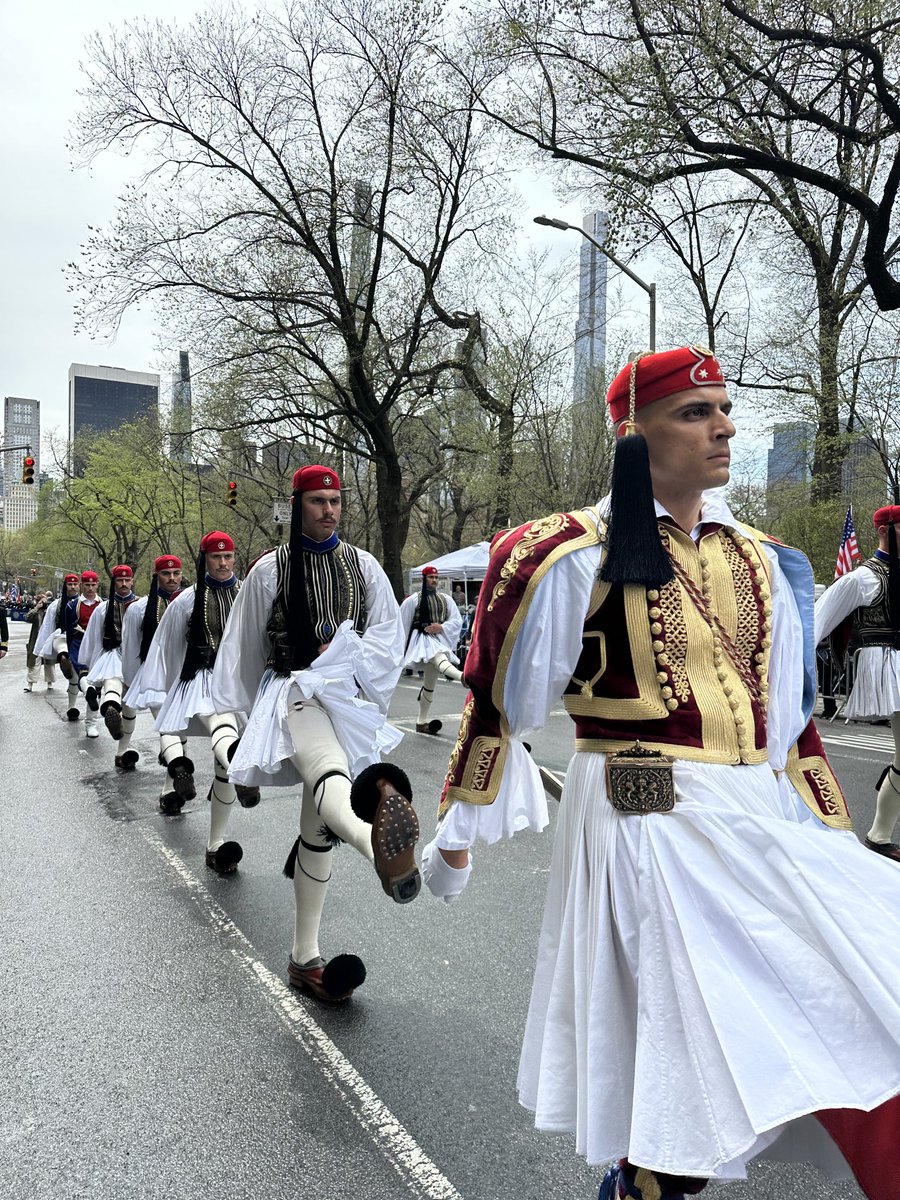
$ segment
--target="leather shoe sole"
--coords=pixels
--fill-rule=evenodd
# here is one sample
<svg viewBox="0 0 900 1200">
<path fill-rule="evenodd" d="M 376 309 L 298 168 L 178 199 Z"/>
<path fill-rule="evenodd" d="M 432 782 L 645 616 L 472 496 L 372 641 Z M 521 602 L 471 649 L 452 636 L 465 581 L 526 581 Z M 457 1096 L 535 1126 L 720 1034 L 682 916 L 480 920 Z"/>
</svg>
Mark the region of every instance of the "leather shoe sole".
<svg viewBox="0 0 900 1200">
<path fill-rule="evenodd" d="M 870 850 L 900 863 L 900 845 L 892 842 L 882 843 L 878 843 L 871 841 L 867 836 L 864 840 L 864 845 Z"/>
<path fill-rule="evenodd" d="M 421 878 L 414 856 L 414 848 L 419 836 L 419 822 L 410 801 L 398 794 L 385 780 L 379 784 L 379 797 L 372 823 L 372 843 L 375 868 L 385 892 L 397 903 L 404 904 L 413 901 L 421 889 Z"/>
<path fill-rule="evenodd" d="M 121 738 L 123 729 L 121 711 L 109 706 L 102 715 L 106 726 L 113 739 L 117 741 Z"/>
<path fill-rule="evenodd" d="M 243 856 L 243 848 L 235 841 L 226 841 L 214 851 L 207 849 L 205 853 L 205 862 L 207 867 L 222 875 L 228 875 L 236 872 L 238 864 Z"/>
</svg>

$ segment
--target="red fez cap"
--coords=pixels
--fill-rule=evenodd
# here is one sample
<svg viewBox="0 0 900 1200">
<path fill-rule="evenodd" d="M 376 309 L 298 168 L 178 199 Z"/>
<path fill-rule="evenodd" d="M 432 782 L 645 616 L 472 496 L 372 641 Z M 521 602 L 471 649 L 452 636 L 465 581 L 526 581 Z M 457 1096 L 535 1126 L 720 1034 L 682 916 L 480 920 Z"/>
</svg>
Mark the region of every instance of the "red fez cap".
<svg viewBox="0 0 900 1200">
<path fill-rule="evenodd" d="M 333 489 L 340 490 L 341 486 L 340 480 L 337 474 L 333 469 L 319 465 L 311 465 L 298 469 L 294 474 L 292 480 L 292 491 L 297 492 L 304 492 Z"/>
<path fill-rule="evenodd" d="M 182 568 L 182 563 L 179 557 L 172 555 L 164 555 L 156 558 L 154 562 L 153 573 L 158 574 L 161 570 L 178 569 Z"/>
<path fill-rule="evenodd" d="M 81 582 L 99 582 L 99 577 L 97 573 L 91 570 L 84 570 L 81 575 Z"/>
<path fill-rule="evenodd" d="M 204 553 L 221 552 L 234 552 L 234 543 L 231 537 L 226 533 L 219 531 L 211 531 L 202 538 L 200 544 L 200 551 Z"/>
<path fill-rule="evenodd" d="M 610 385 L 606 398 L 612 421 L 616 423 L 628 416 L 632 371 L 634 370 L 635 410 L 668 396 L 696 387 L 709 386 L 724 386 L 724 379 L 720 364 L 710 351 L 701 347 L 690 346 L 664 352 L 647 354 L 622 368 Z"/>
<path fill-rule="evenodd" d="M 429 565 L 422 569 L 422 573 L 423 577 L 438 576 L 439 572 L 437 568 Z"/>
<path fill-rule="evenodd" d="M 79 575 L 72 573 L 68 573 L 64 575 L 63 584 L 74 583 L 79 583 Z"/>
<path fill-rule="evenodd" d="M 131 567 L 124 564 L 115 566 L 112 570 L 111 575 L 112 579 L 127 578 L 131 578 L 133 575 L 133 571 Z"/>
<path fill-rule="evenodd" d="M 887 526 L 895 524 L 900 524 L 900 505 L 893 505 L 891 506 L 885 506 L 875 511 L 873 515 L 873 524 L 876 529 L 883 526 Z"/>
</svg>

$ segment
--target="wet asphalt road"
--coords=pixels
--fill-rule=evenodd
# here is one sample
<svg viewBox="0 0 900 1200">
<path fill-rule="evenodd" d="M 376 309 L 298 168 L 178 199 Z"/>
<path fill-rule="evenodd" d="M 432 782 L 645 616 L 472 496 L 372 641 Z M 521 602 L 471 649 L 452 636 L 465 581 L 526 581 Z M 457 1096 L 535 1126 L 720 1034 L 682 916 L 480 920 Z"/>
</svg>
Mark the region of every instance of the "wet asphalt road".
<svg viewBox="0 0 900 1200">
<path fill-rule="evenodd" d="M 159 815 L 156 800 L 161 780 L 149 716 L 140 714 L 135 742 L 142 764 L 131 776 L 115 773 L 108 734 L 90 742 L 64 719 L 65 689 L 23 695 L 25 626 L 12 623 L 12 652 L 0 665 L 0 756 L 2 760 L 2 1006 L 0 1020 L 0 1193 L 3 1199 L 196 1200 L 231 1197 L 487 1200 L 592 1200 L 601 1174 L 575 1157 L 571 1138 L 537 1134 L 515 1100 L 515 1074 L 550 855 L 552 830 L 476 851 L 475 874 L 464 899 L 449 907 L 424 894 L 413 906 L 397 907 L 382 894 L 368 865 L 345 848 L 338 855 L 323 927 L 323 951 L 359 953 L 370 975 L 350 1005 L 325 1009 L 284 986 L 292 923 L 292 889 L 280 870 L 295 835 L 298 798 L 291 790 L 267 790 L 258 809 L 236 811 L 229 832 L 246 850 L 238 876 L 220 879 L 203 865 L 207 811 L 199 798 L 177 819 Z M 395 757 L 411 776 L 424 834 L 430 836 L 436 799 L 459 717 L 463 690 L 441 681 L 432 713 L 446 720 L 440 739 L 414 734 L 416 680 L 402 679 L 391 711 L 395 723 L 410 732 Z M 872 818 L 874 779 L 889 757 L 887 730 L 838 724 L 821 726 L 860 832 Z M 760 1168 L 727 1189 L 729 1200 L 859 1200 L 856 1186 L 827 1184 L 816 1172 Z M 563 771 L 573 742 L 569 719 L 560 712 L 532 743 L 537 761 Z M 198 786 L 209 786 L 210 756 L 195 743 Z"/>
</svg>

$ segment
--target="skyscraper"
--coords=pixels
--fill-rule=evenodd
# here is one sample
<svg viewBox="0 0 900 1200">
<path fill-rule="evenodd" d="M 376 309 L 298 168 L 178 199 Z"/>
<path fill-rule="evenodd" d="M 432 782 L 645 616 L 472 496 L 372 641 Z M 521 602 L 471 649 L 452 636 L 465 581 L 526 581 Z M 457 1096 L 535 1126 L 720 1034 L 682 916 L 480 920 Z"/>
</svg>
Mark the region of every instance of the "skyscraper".
<svg viewBox="0 0 900 1200">
<path fill-rule="evenodd" d="M 72 364 L 69 369 L 69 439 L 71 443 L 80 434 L 89 430 L 95 433 L 109 432 L 123 424 L 157 413 L 159 397 L 159 375 L 151 373 L 134 371 L 99 365 Z"/>
<path fill-rule="evenodd" d="M 189 356 L 187 350 L 179 353 L 179 368 L 173 373 L 172 384 L 171 442 L 171 455 L 173 460 L 187 463 L 192 460 L 191 434 L 192 420 L 192 395 Z"/>
<path fill-rule="evenodd" d="M 35 478 L 39 477 L 41 468 L 40 451 L 40 401 L 10 396 L 4 398 L 4 446 L 31 446 L 31 455 L 35 460 Z M 6 486 L 21 480 L 21 461 L 26 452 L 22 450 L 3 450 L 3 475 Z"/>
<path fill-rule="evenodd" d="M 576 405 L 597 400 L 598 390 L 603 388 L 602 373 L 605 367 L 606 312 L 608 260 L 587 238 L 583 237 L 580 252 L 579 287 L 579 303 L 575 345 L 574 400 Z M 607 218 L 605 211 L 585 215 L 584 227 L 601 245 L 606 240 Z"/>
</svg>

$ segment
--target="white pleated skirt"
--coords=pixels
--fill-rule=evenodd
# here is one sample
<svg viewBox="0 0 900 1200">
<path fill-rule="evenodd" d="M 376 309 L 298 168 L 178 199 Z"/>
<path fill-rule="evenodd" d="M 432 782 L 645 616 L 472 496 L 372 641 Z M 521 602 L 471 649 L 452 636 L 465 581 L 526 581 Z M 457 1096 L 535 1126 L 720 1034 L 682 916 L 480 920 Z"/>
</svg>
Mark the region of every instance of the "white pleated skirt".
<svg viewBox="0 0 900 1200">
<path fill-rule="evenodd" d="M 135 676 L 124 697 L 124 703 L 136 709 L 146 708 L 159 709 L 166 699 L 166 692 L 148 688 L 144 681 L 145 663 L 141 663 Z"/>
<path fill-rule="evenodd" d="M 118 647 L 103 652 L 90 669 L 87 678 L 90 683 L 98 684 L 107 679 L 122 678 L 122 664 L 121 651 Z"/>
<path fill-rule="evenodd" d="M 439 637 L 414 631 L 411 635 L 404 657 L 402 667 L 421 665 L 428 663 L 437 655 L 443 655 L 456 665 L 459 661 L 458 657 Z"/>
<path fill-rule="evenodd" d="M 212 672 L 208 668 L 199 671 L 190 681 L 179 681 L 167 694 L 161 704 L 154 724 L 157 732 L 172 734 L 184 733 L 190 736 L 202 736 L 207 734 L 207 728 L 195 717 L 215 714 L 217 710 L 212 698 L 211 685 Z M 239 732 L 246 722 L 244 713 L 236 715 Z"/>
<path fill-rule="evenodd" d="M 864 720 L 885 718 L 900 710 L 900 652 L 887 647 L 863 647 L 858 653 L 853 687 L 843 714 L 848 719 Z"/>
<path fill-rule="evenodd" d="M 750 1157 L 813 1161 L 835 1178 L 850 1174 L 841 1154 L 810 1114 L 825 1108 L 873 1108 L 900 1091 L 900 867 L 865 850 L 851 833 L 830 830 L 811 814 L 787 781 L 767 767 L 675 763 L 677 810 L 667 814 L 622 816 L 606 800 L 603 754 L 577 753 L 572 761 L 563 794 L 518 1081 L 519 1096 L 541 1130 L 575 1133 L 578 1151 L 595 1165 L 623 1156 L 650 1169 L 702 1177 L 743 1178 Z"/>
<path fill-rule="evenodd" d="M 403 733 L 390 724 L 378 706 L 357 696 L 350 663 L 330 674 L 312 668 L 281 677 L 268 668 L 262 678 L 245 731 L 231 764 L 229 777 L 233 782 L 261 786 L 292 786 L 300 782 L 300 775 L 292 760 L 295 750 L 288 723 L 289 705 L 302 700 L 314 700 L 324 709 L 332 723 L 336 739 L 346 755 L 351 774 L 355 776 L 367 766 L 379 761 L 402 741 Z"/>
</svg>

